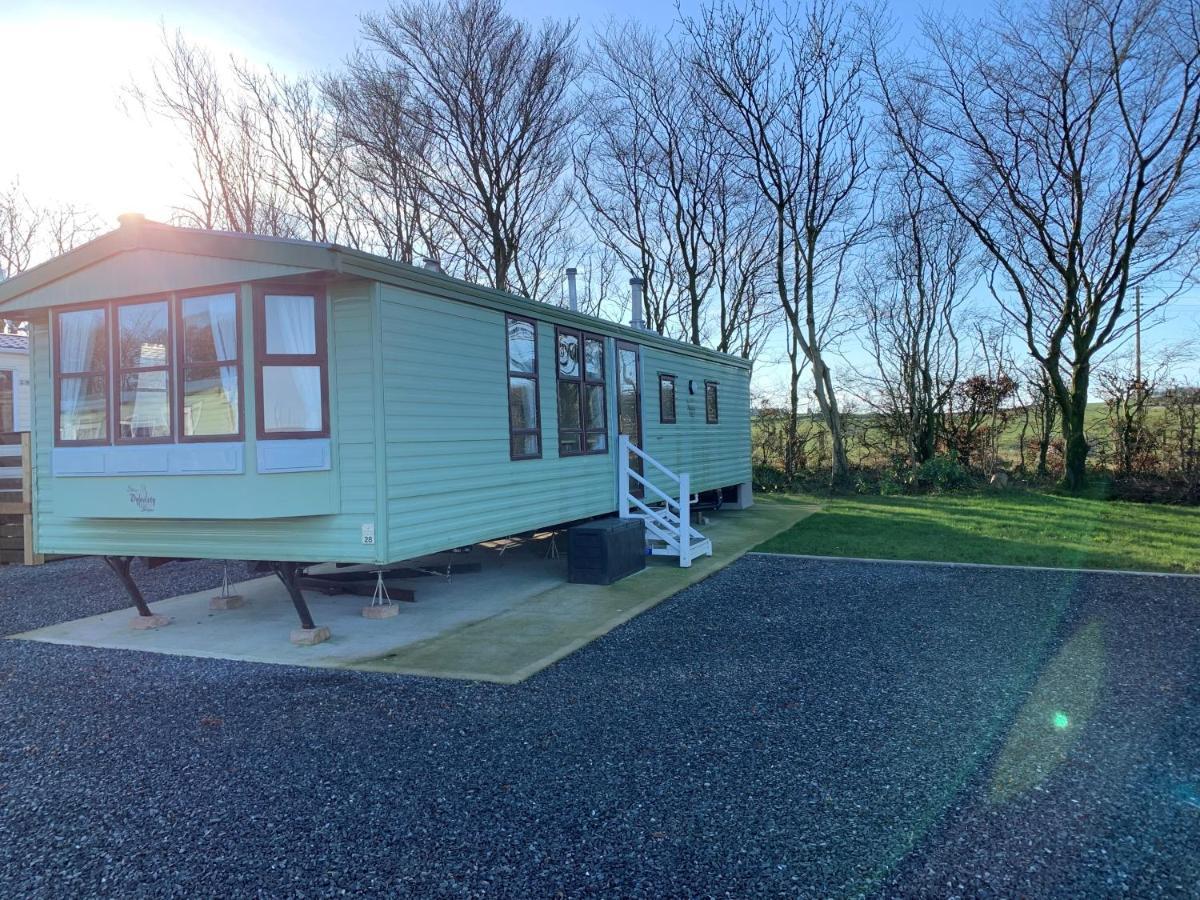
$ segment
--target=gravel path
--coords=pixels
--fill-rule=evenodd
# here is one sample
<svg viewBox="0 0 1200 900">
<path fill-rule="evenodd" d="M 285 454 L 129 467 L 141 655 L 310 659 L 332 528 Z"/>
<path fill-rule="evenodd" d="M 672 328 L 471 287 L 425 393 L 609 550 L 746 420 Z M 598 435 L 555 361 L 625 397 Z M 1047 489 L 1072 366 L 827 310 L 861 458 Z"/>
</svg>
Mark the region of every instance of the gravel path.
<svg viewBox="0 0 1200 900">
<path fill-rule="evenodd" d="M 506 687 L 0 641 L 0 896 L 302 896 L 343 892 L 427 897 L 592 895 L 837 896 L 1182 896 L 1200 891 L 1200 581 L 749 557 L 671 599 L 520 686 Z M 8 633 L 124 604 L 96 561 L 76 560 L 35 570 L 0 569 L 0 630 Z M 220 567 L 188 563 L 146 574 L 151 597 L 216 584 Z"/>
</svg>

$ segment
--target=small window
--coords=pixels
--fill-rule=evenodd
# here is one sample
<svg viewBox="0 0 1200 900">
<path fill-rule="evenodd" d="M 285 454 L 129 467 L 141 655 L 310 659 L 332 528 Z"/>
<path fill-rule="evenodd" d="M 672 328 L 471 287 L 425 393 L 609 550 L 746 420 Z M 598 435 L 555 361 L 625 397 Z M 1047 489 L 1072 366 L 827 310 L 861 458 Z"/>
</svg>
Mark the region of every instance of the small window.
<svg viewBox="0 0 1200 900">
<path fill-rule="evenodd" d="M 536 323 L 532 320 L 509 315 L 506 319 L 510 455 L 511 460 L 535 459 L 541 457 L 540 408 L 536 344 L 537 334 Z"/>
<path fill-rule="evenodd" d="M 674 424 L 676 420 L 676 376 L 672 374 L 659 374 L 660 423 L 664 424 Z"/>
<path fill-rule="evenodd" d="M 148 443 L 169 441 L 172 435 L 171 408 L 170 312 L 168 300 L 122 303 L 115 305 L 117 374 L 117 443 Z"/>
<path fill-rule="evenodd" d="M 709 424 L 717 424 L 719 420 L 718 389 L 718 383 L 714 382 L 705 382 L 705 400 L 706 422 Z"/>
<path fill-rule="evenodd" d="M 561 329 L 556 331 L 557 386 L 559 456 L 607 453 L 607 410 L 605 380 L 604 339 L 599 336 Z"/>
<path fill-rule="evenodd" d="M 325 299 L 321 292 L 277 290 L 273 292 L 264 291 L 256 297 L 255 311 L 256 363 L 258 379 L 258 435 L 260 439 L 324 437 L 329 435 Z"/>
<path fill-rule="evenodd" d="M 182 441 L 202 441 L 239 439 L 242 435 L 240 316 L 238 299 L 232 292 L 212 295 L 183 297 L 179 302 L 178 332 L 180 437 Z"/>
<path fill-rule="evenodd" d="M 103 444 L 109 442 L 108 420 L 109 358 L 107 307 L 93 307 L 56 313 L 54 334 L 55 378 L 55 396 L 57 407 L 57 444 Z"/>
</svg>

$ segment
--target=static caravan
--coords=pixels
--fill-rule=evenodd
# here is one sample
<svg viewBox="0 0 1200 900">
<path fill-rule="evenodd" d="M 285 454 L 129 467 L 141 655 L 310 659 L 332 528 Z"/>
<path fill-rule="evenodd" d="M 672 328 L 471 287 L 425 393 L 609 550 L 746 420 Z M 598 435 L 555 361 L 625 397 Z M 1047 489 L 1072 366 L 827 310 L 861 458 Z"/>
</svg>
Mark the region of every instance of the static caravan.
<svg viewBox="0 0 1200 900">
<path fill-rule="evenodd" d="M 0 333 L 0 432 L 27 432 L 30 426 L 29 385 L 29 341 L 26 335 L 20 334 Z"/>
<path fill-rule="evenodd" d="M 689 558 L 712 549 L 688 522 L 691 498 L 715 491 L 740 506 L 750 504 L 749 364 L 743 360 L 340 246 L 179 228 L 124 215 L 120 228 L 0 285 L 0 315 L 30 321 L 35 538 L 39 553 L 104 556 L 123 579 L 143 615 L 147 612 L 127 572 L 133 557 L 238 559 L 268 562 L 289 588 L 305 627 L 312 626 L 295 583 L 298 567 L 320 561 L 380 565 L 615 512 L 645 519 L 652 551 Z"/>
</svg>

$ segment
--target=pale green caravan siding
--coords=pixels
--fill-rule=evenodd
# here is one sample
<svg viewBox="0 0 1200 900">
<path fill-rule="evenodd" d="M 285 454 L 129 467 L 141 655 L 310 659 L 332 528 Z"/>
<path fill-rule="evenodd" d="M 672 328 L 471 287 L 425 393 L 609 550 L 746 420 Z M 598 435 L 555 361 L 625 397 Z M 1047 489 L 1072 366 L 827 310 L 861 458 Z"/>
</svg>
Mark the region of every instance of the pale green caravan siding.
<svg viewBox="0 0 1200 900">
<path fill-rule="evenodd" d="M 391 557 L 403 558 L 507 535 L 575 519 L 601 515 L 616 509 L 615 454 L 562 458 L 557 457 L 553 325 L 544 321 L 538 324 L 539 387 L 543 428 L 543 459 L 514 461 L 509 459 L 505 313 L 381 285 L 389 543 Z M 609 394 L 610 429 L 615 407 Z"/>
<path fill-rule="evenodd" d="M 256 470 L 255 401 L 252 354 L 250 289 L 241 291 L 245 357 L 242 375 L 246 422 L 246 463 L 243 475 L 88 477 L 54 478 L 50 452 L 53 444 L 51 365 L 47 319 L 36 320 L 33 331 L 35 422 L 37 544 L 40 552 L 68 554 L 117 554 L 246 559 L 373 561 L 382 549 L 361 544 L 361 525 L 375 522 L 377 496 L 375 447 L 379 425 L 375 410 L 378 358 L 371 353 L 373 330 L 372 284 L 356 282 L 330 288 L 330 403 L 333 469 L 329 472 L 259 474 Z M 189 498 L 219 498 L 231 517 L 202 519 L 136 518 L 127 501 L 116 507 L 123 518 L 79 518 L 55 514 L 56 496 L 61 492 L 92 492 L 104 497 L 125 492 L 129 484 L 144 486 L 163 503 L 185 506 Z M 278 509 L 292 497 L 310 494 L 329 495 L 338 514 L 284 518 L 233 518 Z"/>
<path fill-rule="evenodd" d="M 690 473 L 692 491 L 696 492 L 749 482 L 751 475 L 749 370 L 730 363 L 721 363 L 669 352 L 653 347 L 642 350 L 644 430 L 646 434 L 645 451 L 674 471 Z M 676 424 L 661 424 L 660 417 L 659 373 L 676 375 Z M 715 425 L 706 423 L 704 381 L 713 381 L 718 383 L 719 421 Z M 689 381 L 695 384 L 695 394 L 689 393 Z"/>
<path fill-rule="evenodd" d="M 603 455 L 558 457 L 554 330 L 556 320 L 567 320 L 549 305 L 537 317 L 543 458 L 513 461 L 509 459 L 505 311 L 446 299 L 381 284 L 380 289 L 385 410 L 389 556 L 398 559 L 574 520 L 613 513 L 617 508 L 615 358 L 615 337 L 605 337 L 610 451 Z M 664 464 L 692 475 L 693 490 L 705 490 L 750 481 L 749 416 L 749 370 L 745 367 L 655 347 L 642 347 L 644 422 L 653 455 L 661 451 Z M 681 395 L 678 426 L 658 426 L 657 370 L 677 372 L 682 386 L 688 377 L 721 382 L 721 424 L 704 425 L 703 395 L 693 411 Z"/>
</svg>

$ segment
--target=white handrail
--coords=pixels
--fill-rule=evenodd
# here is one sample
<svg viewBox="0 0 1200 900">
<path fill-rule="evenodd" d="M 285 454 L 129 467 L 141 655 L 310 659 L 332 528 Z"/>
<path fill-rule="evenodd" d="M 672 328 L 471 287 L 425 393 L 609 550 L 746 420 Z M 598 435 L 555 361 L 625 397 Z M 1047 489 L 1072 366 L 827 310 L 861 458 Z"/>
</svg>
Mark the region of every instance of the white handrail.
<svg viewBox="0 0 1200 900">
<path fill-rule="evenodd" d="M 690 567 L 693 553 L 692 536 L 703 540 L 703 536 L 691 526 L 690 517 L 691 498 L 689 474 L 678 475 L 632 443 L 627 435 L 620 435 L 618 443 L 618 494 L 619 514 L 621 518 L 641 517 L 656 524 L 656 537 L 678 552 L 681 567 Z M 630 467 L 630 452 L 652 465 L 678 486 L 679 498 L 675 499 Z M 666 504 L 665 511 L 655 511 L 630 491 L 631 479 L 656 495 Z M 666 515 L 676 516 L 677 522 L 671 522 Z M 636 507 L 637 513 L 632 512 L 631 507 Z"/>
</svg>

